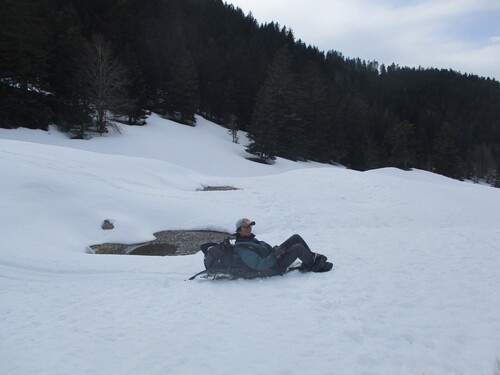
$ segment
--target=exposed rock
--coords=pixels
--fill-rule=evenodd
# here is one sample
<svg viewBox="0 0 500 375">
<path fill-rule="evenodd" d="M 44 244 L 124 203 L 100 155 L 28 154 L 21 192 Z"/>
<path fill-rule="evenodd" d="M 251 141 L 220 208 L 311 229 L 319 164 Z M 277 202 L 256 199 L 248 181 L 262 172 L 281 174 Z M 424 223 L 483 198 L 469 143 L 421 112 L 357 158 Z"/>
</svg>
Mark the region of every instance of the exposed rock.
<svg viewBox="0 0 500 375">
<path fill-rule="evenodd" d="M 105 220 L 104 220 L 101 226 L 103 230 L 110 230 L 114 229 L 114 225 L 107 219 Z"/>
<path fill-rule="evenodd" d="M 170 231 L 163 231 L 154 233 L 155 240 L 143 243 L 133 244 L 108 243 L 89 246 L 95 254 L 119 254 L 142 255 L 155 255 L 159 256 L 172 255 L 186 255 L 193 254 L 199 251 L 201 244 L 208 242 L 220 242 L 231 234 L 224 232 L 197 230 L 199 231 L 181 230 L 174 230 Z"/>
<path fill-rule="evenodd" d="M 153 243 L 140 246 L 129 252 L 128 254 L 133 255 L 146 255 L 155 256 L 176 255 L 178 247 L 174 245 L 169 244 Z"/>
<path fill-rule="evenodd" d="M 202 190 L 203 191 L 224 191 L 241 190 L 232 186 L 204 186 Z"/>
</svg>

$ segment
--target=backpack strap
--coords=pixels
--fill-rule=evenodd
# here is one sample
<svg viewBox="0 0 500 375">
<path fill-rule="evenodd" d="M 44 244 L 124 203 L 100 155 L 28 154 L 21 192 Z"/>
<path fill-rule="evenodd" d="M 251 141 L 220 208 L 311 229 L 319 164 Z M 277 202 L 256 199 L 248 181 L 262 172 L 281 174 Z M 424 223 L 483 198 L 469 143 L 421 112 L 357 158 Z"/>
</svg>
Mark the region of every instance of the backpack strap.
<svg viewBox="0 0 500 375">
<path fill-rule="evenodd" d="M 207 254 L 208 249 L 212 246 L 217 245 L 217 243 L 216 243 L 208 242 L 210 243 L 205 243 L 201 245 L 200 244 L 200 248 L 205 255 Z"/>
<path fill-rule="evenodd" d="M 228 236 L 221 242 L 223 242 L 227 244 L 231 244 L 231 240 L 235 240 L 236 238 L 236 234 L 232 234 Z"/>
</svg>

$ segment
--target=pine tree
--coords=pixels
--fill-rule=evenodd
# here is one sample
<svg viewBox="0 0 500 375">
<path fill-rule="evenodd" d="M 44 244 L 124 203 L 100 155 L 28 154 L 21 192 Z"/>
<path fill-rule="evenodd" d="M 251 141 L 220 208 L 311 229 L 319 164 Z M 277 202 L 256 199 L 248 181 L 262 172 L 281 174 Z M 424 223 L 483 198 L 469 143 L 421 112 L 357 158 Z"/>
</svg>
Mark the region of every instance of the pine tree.
<svg viewBox="0 0 500 375">
<path fill-rule="evenodd" d="M 51 31 L 47 22 L 42 16 L 41 5 L 29 0 L 1 0 L 0 7 L 0 75 L 1 80 L 7 80 L 24 90 L 42 90 L 47 89 L 47 72 L 53 49 L 50 43 Z"/>
<path fill-rule="evenodd" d="M 82 104 L 81 97 L 75 77 L 78 73 L 78 57 L 84 45 L 85 41 L 81 33 L 80 24 L 80 20 L 74 8 L 70 4 L 52 14 L 51 21 L 51 26 L 53 30 L 52 44 L 54 47 L 54 53 L 50 61 L 49 77 L 50 91 L 54 94 L 53 106 L 55 114 L 55 121 L 61 130 L 68 131 L 75 127 L 81 128 L 81 123 L 88 123 L 89 119 Z"/>
<path fill-rule="evenodd" d="M 458 179 L 463 178 L 460 163 L 460 159 L 456 142 L 456 138 L 452 126 L 448 123 L 444 123 L 441 129 L 434 145 L 433 160 L 434 168 L 435 172 L 452 178 Z"/>
<path fill-rule="evenodd" d="M 494 187 L 500 188 L 500 166 L 498 166 L 496 170 L 495 177 Z"/>
<path fill-rule="evenodd" d="M 50 42 L 52 34 L 41 3 L 28 0 L 1 0 L 0 5 L 0 127 L 13 127 L 22 126 L 45 129 L 53 117 L 49 105 L 50 87 L 48 81 L 49 62 L 53 53 L 53 47 Z"/>
<path fill-rule="evenodd" d="M 258 94 L 251 124 L 249 130 L 249 137 L 251 141 L 247 151 L 253 154 L 263 161 L 273 161 L 279 153 L 286 157 L 293 157 L 293 144 L 298 141 L 295 137 L 298 118 L 294 108 L 295 101 L 294 76 L 291 70 L 291 56 L 287 47 L 283 47 L 277 53 L 272 63 L 269 67 L 266 79 Z"/>
<path fill-rule="evenodd" d="M 413 123 L 412 124 L 407 121 L 399 121 L 393 123 L 389 128 L 386 135 L 386 141 L 390 149 L 390 157 L 389 161 L 391 166 L 407 170 L 414 166 L 416 159 L 415 134 Z"/>
<path fill-rule="evenodd" d="M 199 108 L 200 102 L 198 76 L 195 64 L 190 54 L 184 50 L 173 61 L 171 69 L 171 77 L 168 86 L 166 106 L 164 115 L 171 119 L 175 120 L 188 125 L 194 126 L 196 122 L 195 115 Z"/>
<path fill-rule="evenodd" d="M 127 87 L 128 97 L 127 110 L 125 114 L 127 118 L 123 121 L 130 125 L 142 125 L 146 124 L 148 100 L 148 89 L 147 89 L 144 77 L 140 68 L 138 58 L 128 44 L 120 55 L 127 59 L 127 68 L 128 82 Z"/>
<path fill-rule="evenodd" d="M 329 94 L 325 78 L 316 64 L 309 63 L 300 76 L 297 93 L 297 99 L 296 107 L 299 114 L 300 122 L 300 126 L 296 135 L 300 142 L 296 144 L 296 150 L 298 158 L 302 159 L 317 160 L 321 161 L 328 160 L 329 152 L 332 146 L 328 139 L 328 132 L 327 128 L 331 121 L 328 109 L 329 105 Z"/>
<path fill-rule="evenodd" d="M 235 121 L 238 122 L 237 113 L 237 102 L 235 96 L 235 92 L 234 83 L 231 78 L 227 83 L 226 88 L 224 94 L 222 109 L 223 121 L 226 126 L 233 124 L 234 126 Z"/>
<path fill-rule="evenodd" d="M 366 102 L 358 95 L 346 95 L 338 97 L 333 106 L 333 120 L 330 131 L 332 142 L 331 147 L 333 150 L 333 159 L 351 168 L 361 170 L 366 169 L 367 163 L 366 164 L 367 137 L 368 133 L 367 129 L 369 122 L 369 108 Z"/>
<path fill-rule="evenodd" d="M 206 49 L 204 61 L 201 67 L 201 76 L 200 85 L 201 97 L 203 97 L 203 107 L 201 108 L 203 112 L 208 118 L 219 121 L 223 118 L 224 113 L 224 100 L 226 85 L 224 79 L 225 66 L 223 57 L 219 47 L 213 39 L 210 39 Z"/>
</svg>

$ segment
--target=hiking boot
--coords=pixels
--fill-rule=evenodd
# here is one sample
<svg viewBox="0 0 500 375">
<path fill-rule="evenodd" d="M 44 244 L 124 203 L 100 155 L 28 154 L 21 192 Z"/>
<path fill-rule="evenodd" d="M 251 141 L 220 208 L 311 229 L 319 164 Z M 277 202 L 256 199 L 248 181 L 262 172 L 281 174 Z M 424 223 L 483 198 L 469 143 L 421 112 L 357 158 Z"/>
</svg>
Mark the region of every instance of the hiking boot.
<svg viewBox="0 0 500 375">
<path fill-rule="evenodd" d="M 314 257 L 313 264 L 322 264 L 326 262 L 327 261 L 327 257 L 324 255 L 318 253 L 314 253 Z"/>
<path fill-rule="evenodd" d="M 333 267 L 333 264 L 330 262 L 326 262 L 320 267 L 315 267 L 315 269 L 313 269 L 313 272 L 326 272 L 330 271 Z"/>
<path fill-rule="evenodd" d="M 331 263 L 327 262 L 327 257 L 323 255 L 318 253 L 314 253 L 313 263 L 311 264 L 304 264 L 303 262 L 299 268 L 300 271 L 305 272 L 325 272 L 331 270 L 332 266 L 333 266 Z"/>
<path fill-rule="evenodd" d="M 315 253 L 314 262 L 311 268 L 312 272 L 326 272 L 331 270 L 333 266 L 333 264 L 329 262 L 327 262 L 327 257 L 323 255 Z"/>
</svg>

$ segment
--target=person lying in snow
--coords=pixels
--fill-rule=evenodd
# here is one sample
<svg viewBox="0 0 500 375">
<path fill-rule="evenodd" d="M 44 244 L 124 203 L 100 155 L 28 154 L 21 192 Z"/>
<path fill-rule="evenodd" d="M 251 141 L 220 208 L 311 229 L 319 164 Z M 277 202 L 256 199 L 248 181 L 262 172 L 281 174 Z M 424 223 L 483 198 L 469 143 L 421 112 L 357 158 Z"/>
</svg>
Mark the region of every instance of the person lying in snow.
<svg viewBox="0 0 500 375">
<path fill-rule="evenodd" d="M 259 241 L 252 232 L 252 227 L 256 223 L 246 218 L 241 218 L 236 223 L 236 237 L 234 250 L 246 265 L 255 270 L 259 271 L 263 271 L 271 269 L 279 269 L 286 270 L 296 259 L 300 259 L 302 262 L 300 269 L 304 271 L 321 272 L 326 272 L 331 270 L 333 266 L 331 262 L 327 262 L 327 256 L 312 252 L 301 236 L 297 234 L 293 235 L 280 245 L 272 247 L 267 243 L 263 241 Z"/>
</svg>

